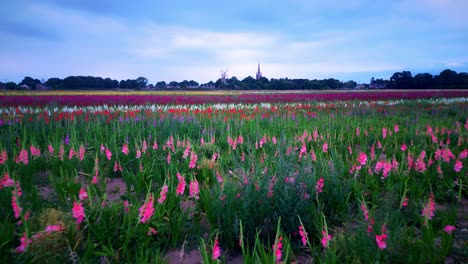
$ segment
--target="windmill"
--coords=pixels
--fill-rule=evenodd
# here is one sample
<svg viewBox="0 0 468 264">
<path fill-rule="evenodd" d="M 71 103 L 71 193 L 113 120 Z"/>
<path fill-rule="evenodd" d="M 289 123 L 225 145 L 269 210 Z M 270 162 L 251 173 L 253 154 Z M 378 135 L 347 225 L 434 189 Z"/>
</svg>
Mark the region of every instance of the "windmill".
<svg viewBox="0 0 468 264">
<path fill-rule="evenodd" d="M 224 70 L 220 70 L 221 76 L 221 82 L 225 84 L 226 84 L 226 81 L 228 77 L 227 78 L 227 73 L 228 69 Z"/>
</svg>

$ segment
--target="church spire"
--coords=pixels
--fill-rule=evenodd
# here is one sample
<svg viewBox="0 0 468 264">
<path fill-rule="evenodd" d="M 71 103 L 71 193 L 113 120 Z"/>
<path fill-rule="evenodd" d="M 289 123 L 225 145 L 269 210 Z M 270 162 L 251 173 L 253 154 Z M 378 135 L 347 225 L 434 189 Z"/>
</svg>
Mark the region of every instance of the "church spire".
<svg viewBox="0 0 468 264">
<path fill-rule="evenodd" d="M 258 63 L 258 70 L 256 74 L 256 79 L 259 80 L 262 78 L 262 74 L 260 70 L 260 63 Z"/>
</svg>

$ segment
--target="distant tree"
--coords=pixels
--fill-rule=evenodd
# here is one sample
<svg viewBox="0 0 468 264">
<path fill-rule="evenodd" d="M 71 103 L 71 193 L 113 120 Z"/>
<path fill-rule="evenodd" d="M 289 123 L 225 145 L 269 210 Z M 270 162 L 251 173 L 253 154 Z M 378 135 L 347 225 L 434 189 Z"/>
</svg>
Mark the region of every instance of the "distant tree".
<svg viewBox="0 0 468 264">
<path fill-rule="evenodd" d="M 172 88 L 180 86 L 178 85 L 180 84 L 176 81 L 172 81 L 170 82 L 169 82 L 168 86 L 171 86 Z"/>
<path fill-rule="evenodd" d="M 6 89 L 6 87 L 5 83 L 1 82 L 0 83 L 0 90 L 2 90 Z"/>
<path fill-rule="evenodd" d="M 63 80 L 59 78 L 49 78 L 44 84 L 51 89 L 63 89 Z"/>
<path fill-rule="evenodd" d="M 468 87 L 468 73 L 462 72 L 461 72 L 457 75 L 459 75 L 459 79 L 461 86 L 466 87 L 464 88 Z"/>
<path fill-rule="evenodd" d="M 199 83 L 193 80 L 190 80 L 188 83 L 188 85 L 193 87 L 198 86 L 199 86 Z"/>
<path fill-rule="evenodd" d="M 449 87 L 454 86 L 458 86 L 462 83 L 457 72 L 454 71 L 449 69 L 445 69 L 447 70 L 443 70 L 440 74 L 435 76 L 434 80 L 437 86 Z"/>
<path fill-rule="evenodd" d="M 5 85 L 6 89 L 11 90 L 17 90 L 19 87 L 16 83 L 12 82 L 7 82 Z"/>
<path fill-rule="evenodd" d="M 147 78 L 143 77 L 138 77 L 136 80 L 136 87 L 134 88 L 137 88 L 141 89 L 145 87 L 148 83 L 148 82 Z"/>
<path fill-rule="evenodd" d="M 404 71 L 402 72 L 398 72 L 394 73 L 390 79 L 389 84 L 389 88 L 394 89 L 410 89 L 414 87 L 414 80 L 410 71 Z"/>
<path fill-rule="evenodd" d="M 343 87 L 349 89 L 355 88 L 357 85 L 357 83 L 355 81 L 351 80 L 348 81 L 344 83 L 343 82 Z"/>
<path fill-rule="evenodd" d="M 26 85 L 32 89 L 36 89 L 35 88 L 37 84 L 41 84 L 41 81 L 37 79 L 34 79 L 28 76 L 24 78 L 20 84 L 21 85 Z"/>
<path fill-rule="evenodd" d="M 326 86 L 331 89 L 336 89 L 341 87 L 342 85 L 341 81 L 337 80 L 333 78 L 329 78 L 329 79 L 324 80 Z"/>
<path fill-rule="evenodd" d="M 165 81 L 161 81 L 156 83 L 156 88 L 162 89 L 166 88 L 166 83 Z"/>
<path fill-rule="evenodd" d="M 428 73 L 419 73 L 414 76 L 414 87 L 417 89 L 427 89 L 434 85 L 433 79 L 433 75 Z"/>
</svg>

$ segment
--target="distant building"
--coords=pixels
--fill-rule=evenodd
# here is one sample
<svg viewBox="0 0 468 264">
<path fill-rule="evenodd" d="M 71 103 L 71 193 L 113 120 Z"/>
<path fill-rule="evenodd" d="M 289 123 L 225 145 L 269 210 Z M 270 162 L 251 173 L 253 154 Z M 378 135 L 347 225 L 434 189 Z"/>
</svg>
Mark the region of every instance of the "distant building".
<svg viewBox="0 0 468 264">
<path fill-rule="evenodd" d="M 260 64 L 258 64 L 258 70 L 256 74 L 256 80 L 259 80 L 263 77 L 261 72 L 260 69 Z"/>
</svg>

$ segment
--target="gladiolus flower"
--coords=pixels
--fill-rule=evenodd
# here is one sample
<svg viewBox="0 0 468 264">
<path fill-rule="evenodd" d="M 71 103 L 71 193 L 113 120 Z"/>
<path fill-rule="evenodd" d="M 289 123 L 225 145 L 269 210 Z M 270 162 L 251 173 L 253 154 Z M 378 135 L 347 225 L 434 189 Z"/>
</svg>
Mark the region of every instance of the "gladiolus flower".
<svg viewBox="0 0 468 264">
<path fill-rule="evenodd" d="M 139 213 L 140 220 L 142 223 L 146 223 L 152 216 L 154 212 L 153 200 L 153 196 L 151 195 L 149 198 L 148 202 L 144 203 L 140 208 L 139 210 L 140 214 Z"/>
<path fill-rule="evenodd" d="M 301 237 L 301 239 L 303 246 L 305 246 L 307 242 L 307 233 L 303 228 L 302 226 L 299 226 L 299 233 Z"/>
<path fill-rule="evenodd" d="M 80 201 L 84 200 L 88 198 L 88 195 L 85 188 L 82 187 L 79 191 L 79 199 Z"/>
<path fill-rule="evenodd" d="M 185 190 L 186 183 L 185 178 L 178 173 L 176 174 L 179 181 L 178 186 L 176 191 L 176 195 L 183 195 Z"/>
<path fill-rule="evenodd" d="M 358 163 L 361 165 L 365 165 L 367 161 L 367 156 L 364 152 L 360 152 L 358 156 Z"/>
<path fill-rule="evenodd" d="M 426 217 L 428 219 L 432 219 L 432 217 L 434 217 L 435 206 L 434 197 L 432 193 L 431 192 L 428 203 L 425 206 L 422 212 L 422 216 Z"/>
<path fill-rule="evenodd" d="M 331 235 L 330 235 L 324 230 L 322 230 L 323 239 L 322 237 L 321 242 L 321 243 L 324 248 L 327 248 L 328 246 L 329 241 L 332 239 Z"/>
<path fill-rule="evenodd" d="M 74 203 L 72 210 L 72 217 L 76 219 L 76 223 L 77 225 L 81 224 L 84 220 L 86 216 L 85 215 L 84 207 L 83 206 L 81 202 L 77 203 L 75 200 Z"/>
<path fill-rule="evenodd" d="M 278 241 L 277 243 L 273 245 L 273 250 L 276 257 L 276 260 L 279 261 L 281 260 L 282 254 L 281 250 L 283 245 L 282 244 L 282 237 L 279 237 Z"/>
<path fill-rule="evenodd" d="M 65 230 L 64 226 L 60 224 L 56 224 L 58 225 L 50 225 L 45 228 L 45 231 L 49 233 L 56 232 L 61 232 Z"/>
<path fill-rule="evenodd" d="M 197 180 L 195 179 L 190 182 L 189 189 L 190 197 L 192 197 L 196 199 L 199 199 L 199 195 L 198 197 L 199 191 L 199 185 Z"/>
<path fill-rule="evenodd" d="M 20 246 L 17 247 L 16 250 L 17 253 L 23 253 L 26 249 L 28 246 L 28 245 L 32 243 L 31 239 L 28 238 L 26 232 L 24 232 L 22 237 L 20 239 Z"/>
<path fill-rule="evenodd" d="M 128 155 L 129 151 L 128 146 L 127 144 L 124 144 L 122 148 L 122 153 L 125 153 L 123 154 Z"/>
<path fill-rule="evenodd" d="M 5 163 L 7 161 L 8 157 L 6 150 L 2 150 L 2 152 L 0 154 L 0 165 Z"/>
<path fill-rule="evenodd" d="M 152 228 L 153 227 L 150 227 L 147 234 L 148 236 L 155 235 L 156 235 L 157 232 L 156 229 Z"/>
<path fill-rule="evenodd" d="M 19 206 L 17 201 L 17 197 L 14 192 L 12 196 L 12 203 L 11 201 L 13 212 L 14 210 L 14 215 L 16 219 L 19 219 L 21 213 L 23 209 L 23 208 Z"/>
<path fill-rule="evenodd" d="M 323 192 L 324 183 L 324 179 L 322 176 L 316 183 L 316 184 L 315 188 L 317 193 L 319 193 Z"/>
<path fill-rule="evenodd" d="M 455 232 L 456 227 L 455 229 L 455 226 L 450 225 L 446 225 L 444 229 L 444 230 L 447 234 L 451 235 L 454 230 Z"/>
<path fill-rule="evenodd" d="M 10 178 L 9 174 L 6 172 L 3 177 L 0 181 L 0 189 L 4 188 L 5 187 L 13 187 L 14 185 L 14 180 Z"/>
<path fill-rule="evenodd" d="M 463 167 L 463 165 L 461 161 L 460 160 L 456 160 L 455 163 L 455 164 L 454 168 L 455 172 L 460 172 Z"/>
<path fill-rule="evenodd" d="M 217 260 L 220 256 L 220 249 L 218 239 L 216 238 L 213 245 L 212 254 L 212 260 Z"/>
<path fill-rule="evenodd" d="M 161 204 L 165 201 L 168 190 L 168 185 L 165 184 L 162 188 L 160 194 L 160 198 L 158 199 L 158 203 Z"/>
<path fill-rule="evenodd" d="M 106 157 L 110 162 L 112 155 L 111 151 L 107 148 L 106 147 L 105 152 Z"/>
<path fill-rule="evenodd" d="M 86 150 L 84 147 L 85 146 L 80 145 L 79 152 L 79 160 L 82 161 L 83 161 Z"/>
<path fill-rule="evenodd" d="M 387 247 L 386 241 L 387 235 L 385 234 L 381 234 L 383 235 L 375 235 L 376 241 L 378 246 L 380 250 L 382 250 Z"/>
<path fill-rule="evenodd" d="M 190 155 L 190 160 L 189 169 L 195 168 L 196 166 L 196 164 L 198 157 L 197 155 L 193 150 Z"/>
<path fill-rule="evenodd" d="M 324 143 L 322 147 L 322 151 L 323 153 L 327 153 L 328 151 L 328 144 L 326 143 Z"/>
</svg>

